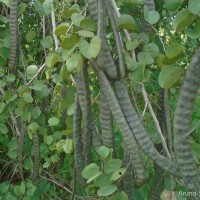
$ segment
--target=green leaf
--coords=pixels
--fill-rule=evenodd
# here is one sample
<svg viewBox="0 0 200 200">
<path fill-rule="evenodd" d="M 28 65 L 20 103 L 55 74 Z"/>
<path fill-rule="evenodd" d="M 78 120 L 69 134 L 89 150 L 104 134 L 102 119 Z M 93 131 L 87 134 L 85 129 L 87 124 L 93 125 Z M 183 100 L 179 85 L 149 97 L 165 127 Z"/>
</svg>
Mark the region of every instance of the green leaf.
<svg viewBox="0 0 200 200">
<path fill-rule="evenodd" d="M 5 72 L 3 68 L 0 68 L 0 77 L 3 77 L 5 74 Z"/>
<path fill-rule="evenodd" d="M 41 80 L 37 80 L 36 78 L 33 82 L 33 86 L 30 86 L 30 88 L 36 91 L 42 91 L 44 87 L 45 86 L 43 81 Z"/>
<path fill-rule="evenodd" d="M 37 106 L 35 107 L 33 107 L 31 111 L 31 115 L 32 119 L 36 119 L 40 116 L 41 112 L 40 108 Z"/>
<path fill-rule="evenodd" d="M 34 122 L 33 122 L 28 125 L 28 129 L 31 133 L 35 133 L 39 128 L 39 127 L 38 123 Z"/>
<path fill-rule="evenodd" d="M 185 50 L 184 46 L 180 45 L 182 44 L 176 43 L 172 43 L 171 45 L 166 48 L 166 55 L 168 59 L 169 57 L 169 59 L 174 61 L 184 56 L 185 54 Z"/>
<path fill-rule="evenodd" d="M 88 179 L 93 176 L 99 172 L 99 166 L 96 165 L 96 163 L 92 163 L 90 164 L 84 168 L 82 172 L 82 176 L 86 179 Z"/>
<path fill-rule="evenodd" d="M 80 36 L 85 37 L 94 37 L 94 33 L 90 31 L 85 30 L 81 30 L 77 32 Z"/>
<path fill-rule="evenodd" d="M 25 37 L 27 42 L 32 42 L 36 35 L 36 32 L 33 30 L 29 30 L 26 35 Z"/>
<path fill-rule="evenodd" d="M 39 1 L 35 1 L 34 4 L 34 8 L 39 15 L 44 15 L 45 13 L 42 3 Z"/>
<path fill-rule="evenodd" d="M 196 19 L 197 15 L 195 15 L 191 13 L 190 12 L 188 9 L 183 10 L 179 11 L 173 23 L 173 26 L 176 31 L 180 31 L 181 32 L 187 27 Z"/>
<path fill-rule="evenodd" d="M 99 175 L 96 179 L 95 178 L 94 185 L 97 187 L 102 187 L 108 185 L 109 185 L 113 182 L 110 181 L 110 175 L 104 174 Z"/>
<path fill-rule="evenodd" d="M 95 58 L 96 58 L 100 50 L 101 45 L 101 41 L 100 41 L 99 37 L 95 36 L 96 37 L 93 37 L 90 43 L 90 45 L 87 41 L 83 40 L 80 41 L 79 46 L 80 51 L 84 57 L 88 59 Z"/>
<path fill-rule="evenodd" d="M 147 44 L 143 47 L 143 51 L 146 52 L 148 52 L 153 58 L 158 56 L 159 52 L 159 50 L 158 46 L 154 43 L 150 43 L 148 44 Z"/>
<path fill-rule="evenodd" d="M 173 84 L 177 82 L 180 78 L 182 74 L 182 69 L 178 67 L 172 66 L 166 66 L 168 67 L 164 67 L 161 71 L 159 75 L 158 81 L 160 86 L 165 89 L 168 89 L 173 86 Z"/>
<path fill-rule="evenodd" d="M 40 40 L 40 44 L 45 48 L 49 48 L 53 46 L 53 38 L 51 36 L 47 36 L 46 38 Z"/>
<path fill-rule="evenodd" d="M 63 145 L 65 144 L 65 140 L 61 139 L 63 140 L 58 141 L 56 144 L 56 149 L 58 153 L 64 152 L 63 151 Z"/>
<path fill-rule="evenodd" d="M 69 56 L 69 58 L 66 62 L 67 70 L 70 72 L 77 72 L 81 70 L 79 69 L 81 69 L 83 65 L 84 59 L 82 55 L 78 53 L 73 54 L 70 58 Z"/>
<path fill-rule="evenodd" d="M 80 25 L 81 21 L 85 18 L 80 14 L 78 13 L 74 13 L 73 15 L 72 13 L 71 19 L 74 25 L 78 27 L 80 27 Z"/>
<path fill-rule="evenodd" d="M 106 174 L 111 174 L 115 172 L 121 167 L 122 163 L 123 162 L 119 159 L 114 159 L 110 161 L 108 161 L 105 165 L 105 166 L 104 170 Z"/>
<path fill-rule="evenodd" d="M 7 134 L 8 133 L 8 129 L 6 125 L 2 123 L 0 123 L 0 132 L 3 134 Z"/>
<path fill-rule="evenodd" d="M 182 4 L 183 4 L 183 0 L 167 0 L 165 1 L 166 9 L 170 11 L 174 11 L 178 9 L 178 7 L 179 9 Z"/>
<path fill-rule="evenodd" d="M 190 29 L 188 28 L 186 29 L 185 34 L 188 34 L 186 35 L 192 38 L 192 39 L 196 39 L 200 37 L 200 23 L 198 20 L 194 25 L 194 29 Z"/>
<path fill-rule="evenodd" d="M 6 78 L 6 82 L 14 82 L 15 80 L 15 75 L 11 73 L 9 74 L 4 78 Z"/>
<path fill-rule="evenodd" d="M 188 8 L 190 12 L 197 15 L 200 14 L 200 1 L 198 0 L 189 0 Z"/>
<path fill-rule="evenodd" d="M 59 24 L 55 30 L 55 35 L 59 36 L 64 35 L 65 35 L 69 27 L 69 24 L 65 22 L 60 24 Z"/>
<path fill-rule="evenodd" d="M 90 183 L 91 182 L 95 179 L 99 177 L 102 173 L 100 170 L 99 172 L 98 172 L 94 175 L 89 178 L 86 183 Z"/>
<path fill-rule="evenodd" d="M 49 125 L 52 126 L 57 126 L 60 122 L 59 118 L 55 117 L 51 117 L 48 121 Z"/>
<path fill-rule="evenodd" d="M 45 0 L 45 2 L 43 4 L 44 11 L 46 16 L 50 14 L 52 10 L 52 4 L 53 4 L 52 0 Z"/>
<path fill-rule="evenodd" d="M 25 92 L 22 96 L 25 102 L 26 101 L 28 103 L 32 103 L 33 102 L 33 98 L 31 94 L 32 93 Z"/>
<path fill-rule="evenodd" d="M 67 115 L 68 115 L 70 116 L 74 114 L 74 103 L 70 105 L 67 111 Z"/>
<path fill-rule="evenodd" d="M 82 20 L 80 24 L 80 27 L 84 30 L 91 31 L 92 32 L 96 32 L 97 30 L 97 23 L 93 20 L 89 18 L 86 18 Z"/>
<path fill-rule="evenodd" d="M 154 60 L 150 54 L 151 53 L 145 52 L 140 52 L 138 55 L 138 60 L 139 62 L 144 64 L 149 65 L 154 63 Z"/>
<path fill-rule="evenodd" d="M 125 14 L 122 14 L 117 20 L 118 27 L 122 29 L 133 30 L 133 32 L 136 28 L 135 21 L 133 17 L 129 15 Z"/>
<path fill-rule="evenodd" d="M 115 172 L 113 173 L 110 179 L 111 181 L 115 181 L 121 177 L 122 176 L 123 176 L 126 171 L 126 169 L 125 168 L 121 168 L 119 169 Z"/>
<path fill-rule="evenodd" d="M 117 185 L 113 184 L 111 184 L 100 188 L 97 192 L 98 195 L 101 196 L 108 196 L 114 193 L 117 189 Z"/>
<path fill-rule="evenodd" d="M 51 145 L 53 141 L 53 137 L 50 135 L 46 137 L 46 141 L 47 145 Z"/>
<path fill-rule="evenodd" d="M 63 144 L 63 149 L 66 154 L 71 154 L 73 151 L 73 140 L 71 139 L 66 139 L 66 141 L 64 145 Z"/>
<path fill-rule="evenodd" d="M 38 67 L 35 65 L 29 65 L 26 69 L 26 73 L 29 75 L 35 75 L 38 71 Z"/>
<path fill-rule="evenodd" d="M 22 15 L 24 13 L 28 6 L 27 4 L 22 2 L 22 3 L 19 4 L 18 9 L 18 16 Z"/>
<path fill-rule="evenodd" d="M 126 42 L 126 46 L 127 50 L 132 50 L 136 49 L 139 45 L 140 44 L 138 40 L 136 39 L 135 39 L 132 41 L 129 40 Z"/>
<path fill-rule="evenodd" d="M 47 57 L 45 62 L 47 66 L 47 67 L 52 68 L 53 68 L 55 64 L 59 61 L 59 54 L 57 53 L 50 53 Z"/>
<path fill-rule="evenodd" d="M 0 113 L 1 113 L 5 110 L 6 106 L 7 105 L 3 102 L 1 102 L 0 105 Z"/>
<path fill-rule="evenodd" d="M 69 35 L 62 41 L 61 46 L 62 48 L 67 50 L 71 50 L 78 42 L 79 37 L 76 35 Z"/>
<path fill-rule="evenodd" d="M 159 13 L 157 11 L 153 10 L 150 11 L 146 5 L 144 7 L 144 18 L 148 23 L 153 24 L 157 23 L 159 21 L 160 17 Z"/>
<path fill-rule="evenodd" d="M 121 191 L 122 192 L 118 192 L 118 193 L 114 195 L 113 200 L 128 200 L 128 196 L 125 192 Z"/>
<path fill-rule="evenodd" d="M 102 146 L 100 146 L 97 151 L 100 156 L 104 159 L 107 158 L 110 152 L 108 147 Z"/>
</svg>

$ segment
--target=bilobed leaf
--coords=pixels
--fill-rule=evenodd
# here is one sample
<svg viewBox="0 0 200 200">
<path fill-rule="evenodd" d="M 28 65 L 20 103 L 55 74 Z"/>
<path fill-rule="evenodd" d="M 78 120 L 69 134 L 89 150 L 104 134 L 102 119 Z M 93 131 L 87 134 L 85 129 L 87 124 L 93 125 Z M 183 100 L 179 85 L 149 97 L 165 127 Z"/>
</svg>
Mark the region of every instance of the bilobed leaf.
<svg viewBox="0 0 200 200">
<path fill-rule="evenodd" d="M 35 75 L 38 71 L 38 67 L 35 65 L 29 65 L 26 69 L 26 73 L 29 75 Z"/>
<path fill-rule="evenodd" d="M 100 156 L 104 159 L 107 158 L 110 152 L 108 147 L 102 146 L 100 146 L 97 151 Z"/>
<path fill-rule="evenodd" d="M 123 177 L 123 175 L 126 171 L 126 169 L 125 168 L 121 168 L 119 169 L 115 172 L 113 173 L 110 179 L 111 181 L 115 181 L 121 177 L 122 175 Z"/>
<path fill-rule="evenodd" d="M 114 195 L 113 200 L 123 200 L 121 199 L 125 200 L 128 200 L 128 196 L 125 192 L 121 191 L 122 192 L 118 192 L 118 193 Z"/>
<path fill-rule="evenodd" d="M 84 59 L 82 55 L 78 53 L 73 54 L 70 58 L 69 56 L 69 58 L 66 62 L 67 70 L 70 72 L 77 72 L 81 70 L 79 69 L 81 69 L 83 65 Z"/>
<path fill-rule="evenodd" d="M 32 42 L 32 41 L 35 37 L 36 36 L 36 32 L 34 30 L 30 30 L 27 32 L 25 38 L 26 36 L 26 41 L 28 42 Z"/>
<path fill-rule="evenodd" d="M 66 154 L 71 154 L 73 151 L 73 140 L 68 138 L 69 139 L 66 139 L 64 146 L 63 144 L 63 149 Z"/>
<path fill-rule="evenodd" d="M 102 174 L 96 178 L 94 182 L 94 185 L 98 187 L 102 187 L 108 185 L 112 183 L 110 180 L 110 175 L 104 174 Z"/>
<path fill-rule="evenodd" d="M 87 183 L 89 183 L 93 181 L 95 179 L 99 177 L 102 173 L 100 170 L 99 172 L 98 172 L 94 175 L 90 177 L 87 181 Z"/>
<path fill-rule="evenodd" d="M 185 32 L 185 33 L 187 36 L 193 38 L 191 39 L 196 39 L 200 37 L 200 23 L 198 20 L 194 25 L 194 29 L 190 29 L 188 27 Z"/>
<path fill-rule="evenodd" d="M 114 159 L 110 161 L 108 161 L 105 165 L 105 166 L 104 170 L 106 174 L 111 174 L 115 172 L 121 167 L 122 163 L 123 162 L 119 159 Z"/>
<path fill-rule="evenodd" d="M 81 21 L 85 18 L 80 14 L 78 13 L 74 13 L 73 15 L 72 13 L 71 19 L 74 25 L 78 27 L 80 27 L 80 25 Z"/>
<path fill-rule="evenodd" d="M 150 54 L 149 52 L 140 52 L 138 55 L 138 61 L 141 63 L 149 65 L 154 63 L 154 59 L 153 58 Z"/>
<path fill-rule="evenodd" d="M 94 33 L 86 30 L 81 30 L 77 32 L 80 36 L 85 37 L 94 37 Z"/>
<path fill-rule="evenodd" d="M 72 114 L 73 116 L 74 110 L 74 103 L 70 105 L 67 111 L 67 115 L 71 116 Z"/>
<path fill-rule="evenodd" d="M 159 75 L 158 81 L 160 86 L 165 89 L 168 89 L 173 86 L 173 84 L 177 82 L 180 78 L 182 74 L 182 69 L 178 67 L 172 66 L 168 66 L 164 67 L 161 71 Z"/>
<path fill-rule="evenodd" d="M 6 104 L 4 102 L 0 102 L 0 113 L 1 113 L 5 110 Z"/>
<path fill-rule="evenodd" d="M 4 123 L 0 123 L 0 132 L 3 134 L 7 134 L 8 133 L 8 129 L 6 125 Z"/>
<path fill-rule="evenodd" d="M 96 32 L 97 28 L 97 23 L 93 20 L 89 18 L 86 18 L 82 20 L 80 24 L 80 27 L 85 30 L 93 32 Z"/>
<path fill-rule="evenodd" d="M 87 179 L 88 179 L 93 176 L 99 172 L 99 166 L 96 165 L 96 163 L 92 163 L 88 165 L 84 168 L 82 172 L 82 176 Z"/>
<path fill-rule="evenodd" d="M 168 59 L 169 57 L 169 59 L 174 61 L 180 58 L 185 55 L 185 50 L 183 46 L 181 44 L 177 43 L 172 43 L 171 45 L 166 48 L 166 55 Z"/>
<path fill-rule="evenodd" d="M 79 44 L 79 47 L 80 51 L 84 57 L 88 59 L 95 58 L 96 58 L 96 57 L 98 54 L 100 50 L 101 45 L 101 41 L 100 41 L 99 37 L 95 36 L 95 38 L 94 36 L 89 44 L 86 40 L 81 40 Z"/>
<path fill-rule="evenodd" d="M 22 2 L 22 3 L 19 4 L 18 9 L 18 16 L 22 15 L 25 11 L 28 6 L 27 4 Z"/>
<path fill-rule="evenodd" d="M 180 31 L 180 32 L 184 30 L 187 27 L 196 19 L 197 15 L 195 15 L 191 13 L 190 12 L 188 9 L 183 10 L 179 11 L 173 23 L 173 26 L 176 31 Z"/>
<path fill-rule="evenodd" d="M 53 4 L 52 0 L 45 0 L 43 4 L 43 8 L 44 8 L 45 15 L 49 15 L 51 13 L 52 9 L 52 4 Z"/>
<path fill-rule="evenodd" d="M 53 137 L 50 135 L 46 137 L 46 141 L 47 145 L 51 145 L 53 141 Z"/>
<path fill-rule="evenodd" d="M 117 20 L 118 27 L 122 29 L 133 30 L 135 30 L 135 21 L 133 17 L 129 15 L 125 14 L 124 14 L 120 16 Z"/>
<path fill-rule="evenodd" d="M 61 42 L 61 46 L 63 49 L 70 50 L 77 44 L 79 38 L 78 35 L 69 35 Z"/>
<path fill-rule="evenodd" d="M 47 66 L 47 67 L 52 68 L 53 68 L 55 64 L 59 61 L 59 54 L 57 53 L 50 53 L 47 57 L 45 62 Z"/>
<path fill-rule="evenodd" d="M 66 34 L 67 31 L 69 27 L 69 24 L 65 22 L 60 24 L 56 27 L 55 34 L 55 35 L 60 36 Z"/>
<path fill-rule="evenodd" d="M 148 44 L 147 44 L 143 47 L 143 51 L 146 52 L 148 52 L 153 58 L 158 56 L 159 52 L 159 50 L 158 46 L 154 43 L 150 43 Z"/>
<path fill-rule="evenodd" d="M 28 103 L 32 103 L 33 102 L 33 98 L 31 94 L 32 93 L 25 92 L 22 96 L 25 102 L 26 101 Z"/>
<path fill-rule="evenodd" d="M 144 7 L 144 18 L 148 23 L 153 24 L 157 23 L 159 21 L 160 17 L 159 13 L 157 11 L 153 10 L 150 11 L 146 5 Z"/>
<path fill-rule="evenodd" d="M 60 121 L 59 118 L 55 117 L 51 117 L 48 121 L 49 125 L 52 126 L 57 126 L 58 125 Z"/>
<path fill-rule="evenodd" d="M 198 0 L 189 0 L 188 8 L 191 13 L 196 14 L 200 14 L 200 1 Z"/>
<path fill-rule="evenodd" d="M 165 3 L 167 10 L 171 11 L 175 11 L 176 10 L 182 5 L 183 1 L 184 0 L 166 0 Z"/>
<path fill-rule="evenodd" d="M 49 48 L 53 46 L 53 38 L 51 36 L 47 36 L 47 37 L 41 40 L 40 41 L 41 45 L 45 48 Z"/>
<path fill-rule="evenodd" d="M 33 133 L 35 133 L 39 128 L 39 127 L 38 123 L 34 122 L 30 123 L 28 126 L 28 130 Z"/>
<path fill-rule="evenodd" d="M 42 91 L 44 87 L 44 82 L 41 80 L 34 80 L 33 83 L 33 85 L 29 87 L 32 89 L 36 91 Z"/>
<path fill-rule="evenodd" d="M 127 50 L 133 50 L 138 47 L 140 43 L 139 42 L 137 39 L 132 40 L 134 41 L 129 41 L 129 39 L 126 43 L 126 46 Z"/>
<path fill-rule="evenodd" d="M 109 184 L 111 185 L 104 186 L 100 188 L 97 192 L 98 195 L 101 196 L 108 196 L 114 193 L 117 189 L 117 185 L 113 184 Z"/>
</svg>

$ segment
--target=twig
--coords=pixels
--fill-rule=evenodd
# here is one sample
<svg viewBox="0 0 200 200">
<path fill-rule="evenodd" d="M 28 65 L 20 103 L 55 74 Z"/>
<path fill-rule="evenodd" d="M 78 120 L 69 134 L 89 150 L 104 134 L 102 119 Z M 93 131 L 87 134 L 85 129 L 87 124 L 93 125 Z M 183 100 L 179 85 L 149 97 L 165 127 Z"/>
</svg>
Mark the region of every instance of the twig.
<svg viewBox="0 0 200 200">
<path fill-rule="evenodd" d="M 145 114 L 148 104 L 146 101 L 145 104 L 144 109 L 141 116 L 141 120 L 142 120 Z"/>
<path fill-rule="evenodd" d="M 195 126 L 188 132 L 187 131 L 186 136 L 190 136 L 193 131 L 194 133 L 195 128 L 196 130 L 200 124 L 200 119 Z"/>
<path fill-rule="evenodd" d="M 143 84 L 141 84 L 141 88 L 143 97 L 145 102 L 147 103 L 149 111 L 153 119 L 157 129 L 157 131 L 161 139 L 162 144 L 168 158 L 171 160 L 171 155 L 166 144 L 165 139 L 162 133 L 161 129 L 159 125 L 158 119 L 157 119 L 152 107 L 147 95 L 146 91 Z"/>
</svg>

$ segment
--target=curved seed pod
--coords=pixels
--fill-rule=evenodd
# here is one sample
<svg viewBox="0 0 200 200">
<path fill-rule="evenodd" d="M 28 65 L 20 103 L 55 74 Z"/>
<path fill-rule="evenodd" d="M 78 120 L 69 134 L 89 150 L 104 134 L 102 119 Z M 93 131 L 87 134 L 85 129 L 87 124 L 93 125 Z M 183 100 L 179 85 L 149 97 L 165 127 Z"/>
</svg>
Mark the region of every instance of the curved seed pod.
<svg viewBox="0 0 200 200">
<path fill-rule="evenodd" d="M 177 160 L 178 165 L 180 169 L 183 179 L 188 191 L 193 191 L 198 193 L 200 186 L 200 180 L 195 161 L 193 155 L 191 145 L 189 139 L 189 133 L 191 129 L 191 123 L 192 117 L 195 101 L 200 84 L 200 48 L 193 57 L 189 67 L 188 67 L 179 95 L 175 113 L 174 121 L 175 153 Z M 197 197 L 193 199 L 200 199 Z"/>
<path fill-rule="evenodd" d="M 30 178 L 34 181 L 37 181 L 39 177 L 40 160 L 40 149 L 39 140 L 38 133 L 36 132 L 34 133 L 33 134 L 33 146 L 34 158 L 33 171 Z"/>
<path fill-rule="evenodd" d="M 152 25 L 145 21 L 143 21 L 141 27 L 141 32 L 143 32 L 147 34 L 148 35 L 150 35 L 152 27 Z M 150 11 L 155 10 L 155 5 L 154 0 L 144 0 L 144 5 L 146 5 Z"/>
<path fill-rule="evenodd" d="M 90 62 L 100 82 L 100 84 L 109 104 L 109 106 L 113 116 L 115 119 L 118 125 L 121 132 L 123 138 L 125 151 L 128 152 L 131 158 L 135 172 L 135 177 L 136 175 L 135 182 L 138 186 L 139 185 L 143 184 L 146 180 L 146 176 L 145 172 L 144 165 L 141 155 L 141 153 L 136 142 L 134 137 L 125 119 L 117 99 L 110 84 L 105 75 L 99 68 L 95 61 L 94 60 L 90 60 Z"/>
<path fill-rule="evenodd" d="M 98 3 L 98 26 L 97 35 L 101 40 L 101 48 L 97 58 L 97 60 L 99 67 L 105 71 L 109 78 L 113 79 L 117 79 L 118 78 L 117 67 L 114 62 L 107 43 L 106 36 L 106 28 L 107 22 L 106 18 L 107 14 L 106 11 L 106 5 L 104 1 L 103 0 L 99 0 Z"/>
<path fill-rule="evenodd" d="M 132 165 L 130 161 L 130 157 L 125 151 L 124 154 L 124 167 L 127 168 L 125 174 L 123 176 L 123 184 L 124 192 L 128 195 L 128 199 L 130 200 L 134 200 L 134 181 L 133 170 Z"/>
<path fill-rule="evenodd" d="M 163 156 L 156 150 L 153 144 L 139 118 L 131 102 L 124 80 L 114 81 L 115 91 L 115 93 L 120 105 L 126 119 L 127 123 L 128 123 L 131 130 L 135 137 L 138 144 L 144 153 L 151 159 L 161 168 L 166 171 L 177 177 L 181 177 L 179 170 L 175 163 Z"/>
<path fill-rule="evenodd" d="M 83 146 L 85 154 L 86 165 L 87 163 L 88 165 L 91 161 L 92 160 L 91 155 L 91 146 L 92 142 L 96 150 L 99 146 L 101 146 L 100 142 L 96 129 L 94 119 L 91 108 L 91 101 L 90 97 L 89 84 L 87 71 L 87 67 L 88 66 L 84 65 L 81 71 L 82 72 L 77 73 L 76 84 L 77 82 L 77 91 L 81 109 L 83 115 L 84 125 Z"/>
<path fill-rule="evenodd" d="M 119 68 L 120 78 L 124 78 L 125 76 L 125 68 L 124 57 L 123 46 L 122 41 L 120 37 L 119 33 L 117 29 L 117 24 L 114 12 L 112 9 L 110 4 L 109 1 L 104 1 L 107 6 L 107 10 L 109 17 L 110 21 L 114 36 L 117 50 L 119 62 Z"/>
<path fill-rule="evenodd" d="M 97 21 L 98 19 L 98 14 L 97 16 L 98 11 L 97 0 L 88 0 L 88 8 L 90 16 L 93 20 Z"/>
<path fill-rule="evenodd" d="M 162 192 L 164 188 L 164 174 L 165 172 L 156 164 L 154 164 L 154 169 L 155 173 L 153 179 L 153 181 L 151 185 L 151 189 L 149 194 L 148 196 L 148 200 L 160 200 L 160 197 Z M 162 144 L 156 144 L 155 146 L 158 151 L 161 152 L 162 152 L 163 148 Z"/>
<path fill-rule="evenodd" d="M 18 36 L 19 38 L 18 27 L 18 0 L 13 0 L 11 5 L 10 14 L 10 53 L 8 65 L 9 70 L 14 71 L 16 74 L 16 68 L 18 64 L 18 59 L 19 45 Z"/>
<path fill-rule="evenodd" d="M 76 94 L 75 103 L 74 111 L 73 122 L 73 130 L 74 148 L 74 163 L 76 171 L 76 179 L 78 183 L 79 183 L 81 187 L 83 187 L 85 186 L 85 182 L 82 176 L 82 171 L 84 167 L 84 161 L 82 152 L 83 152 L 82 138 L 81 133 L 81 110 L 78 97 Z"/>
<path fill-rule="evenodd" d="M 23 167 L 23 154 L 24 140 L 24 136 L 25 130 L 23 126 L 23 124 L 20 131 L 20 134 L 18 138 L 18 159 L 19 169 L 19 173 L 21 177 L 22 180 L 24 180 Z"/>
<path fill-rule="evenodd" d="M 104 94 L 103 93 L 102 89 L 100 89 L 100 117 L 102 133 L 103 145 L 107 147 L 112 148 L 114 151 L 114 138 L 113 134 L 112 117 L 111 112 L 106 98 Z"/>
</svg>

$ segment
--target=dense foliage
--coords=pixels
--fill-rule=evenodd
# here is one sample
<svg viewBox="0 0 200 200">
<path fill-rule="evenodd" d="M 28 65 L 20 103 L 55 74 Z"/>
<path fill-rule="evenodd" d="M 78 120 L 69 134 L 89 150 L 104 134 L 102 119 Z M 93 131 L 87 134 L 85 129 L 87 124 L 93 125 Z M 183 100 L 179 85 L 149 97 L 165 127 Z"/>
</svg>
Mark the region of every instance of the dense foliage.
<svg viewBox="0 0 200 200">
<path fill-rule="evenodd" d="M 199 17 L 200 13 L 200 0 L 194 0 L 53 0 L 37 0 L 33 1 L 17 0 L 0 0 L 0 163 L 0 199 L 18 200 L 41 199 L 72 199 L 147 200 L 172 199 L 183 200 L 187 199 L 196 200 L 200 199 L 200 174 L 199 170 L 200 154 L 200 130 L 199 126 L 200 114 L 200 96 L 198 92 L 200 85 L 200 51 L 199 47 L 200 29 Z"/>
</svg>

